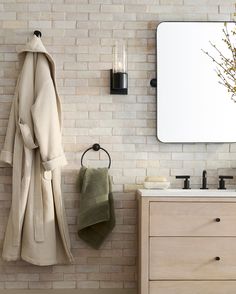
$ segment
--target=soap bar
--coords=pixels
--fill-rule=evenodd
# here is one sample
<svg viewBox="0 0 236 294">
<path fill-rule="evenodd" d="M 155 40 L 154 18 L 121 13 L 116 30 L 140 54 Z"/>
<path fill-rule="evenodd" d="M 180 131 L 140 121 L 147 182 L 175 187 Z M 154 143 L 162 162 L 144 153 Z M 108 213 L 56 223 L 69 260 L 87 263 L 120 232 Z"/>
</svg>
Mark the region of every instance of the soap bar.
<svg viewBox="0 0 236 294">
<path fill-rule="evenodd" d="M 145 182 L 167 182 L 167 178 L 162 176 L 149 176 L 145 178 Z"/>
</svg>

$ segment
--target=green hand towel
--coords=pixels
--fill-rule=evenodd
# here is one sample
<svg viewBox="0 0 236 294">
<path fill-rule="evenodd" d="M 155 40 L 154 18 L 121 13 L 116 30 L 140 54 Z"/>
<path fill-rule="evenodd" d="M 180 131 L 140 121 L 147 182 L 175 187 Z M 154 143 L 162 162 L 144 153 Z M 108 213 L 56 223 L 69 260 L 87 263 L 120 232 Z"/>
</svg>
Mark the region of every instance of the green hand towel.
<svg viewBox="0 0 236 294">
<path fill-rule="evenodd" d="M 105 239 L 115 226 L 115 221 L 114 206 L 112 190 L 111 185 L 111 180 L 107 168 L 99 168 L 95 169 L 82 167 L 79 173 L 78 180 L 78 186 L 80 194 L 79 208 L 78 217 L 78 233 L 79 237 L 87 243 L 93 248 L 98 249 L 101 245 Z"/>
</svg>

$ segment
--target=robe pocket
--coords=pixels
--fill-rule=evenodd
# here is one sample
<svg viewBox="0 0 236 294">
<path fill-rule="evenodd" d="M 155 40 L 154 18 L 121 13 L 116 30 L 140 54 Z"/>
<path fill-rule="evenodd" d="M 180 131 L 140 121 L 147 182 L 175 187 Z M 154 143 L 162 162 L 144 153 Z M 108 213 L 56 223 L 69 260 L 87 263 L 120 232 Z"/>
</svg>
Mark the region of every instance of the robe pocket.
<svg viewBox="0 0 236 294">
<path fill-rule="evenodd" d="M 19 119 L 19 120 L 18 124 L 21 132 L 24 144 L 28 149 L 34 149 L 38 148 L 38 144 L 37 146 L 34 141 L 33 135 L 29 126 L 25 123 L 24 123 L 22 119 Z"/>
<path fill-rule="evenodd" d="M 44 179 L 49 181 L 52 180 L 52 172 L 50 171 L 43 171 L 43 177 Z"/>
</svg>

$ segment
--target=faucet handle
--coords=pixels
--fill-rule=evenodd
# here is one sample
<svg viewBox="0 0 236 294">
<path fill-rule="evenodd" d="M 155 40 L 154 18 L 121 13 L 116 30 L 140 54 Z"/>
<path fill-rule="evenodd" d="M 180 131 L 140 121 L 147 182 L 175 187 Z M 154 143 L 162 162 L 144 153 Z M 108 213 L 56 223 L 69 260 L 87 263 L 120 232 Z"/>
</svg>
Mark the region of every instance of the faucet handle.
<svg viewBox="0 0 236 294">
<path fill-rule="evenodd" d="M 226 189 L 225 184 L 225 179 L 233 179 L 233 176 L 226 176 L 220 175 L 219 178 L 219 188 L 217 188 L 221 190 L 222 189 Z"/>
<path fill-rule="evenodd" d="M 188 175 L 179 175 L 175 177 L 177 178 L 175 179 L 186 179 L 184 181 L 184 185 L 183 189 L 191 189 L 190 186 L 190 176 Z"/>
<path fill-rule="evenodd" d="M 233 179 L 233 176 L 225 176 L 221 175 L 220 174 L 219 179 Z"/>
</svg>

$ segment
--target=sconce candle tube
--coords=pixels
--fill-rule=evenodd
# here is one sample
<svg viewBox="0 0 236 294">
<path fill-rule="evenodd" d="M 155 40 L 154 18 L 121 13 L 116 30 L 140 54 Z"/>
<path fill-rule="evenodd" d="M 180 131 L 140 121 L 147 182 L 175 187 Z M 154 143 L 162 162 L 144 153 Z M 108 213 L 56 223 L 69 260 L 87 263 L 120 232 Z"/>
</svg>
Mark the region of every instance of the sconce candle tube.
<svg viewBox="0 0 236 294">
<path fill-rule="evenodd" d="M 117 41 L 115 46 L 113 48 L 113 68 L 110 72 L 110 93 L 113 94 L 124 94 L 122 95 L 128 94 L 128 84 L 127 63 L 127 55 L 125 43 L 120 41 L 120 42 Z"/>
</svg>

